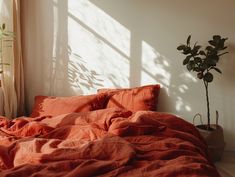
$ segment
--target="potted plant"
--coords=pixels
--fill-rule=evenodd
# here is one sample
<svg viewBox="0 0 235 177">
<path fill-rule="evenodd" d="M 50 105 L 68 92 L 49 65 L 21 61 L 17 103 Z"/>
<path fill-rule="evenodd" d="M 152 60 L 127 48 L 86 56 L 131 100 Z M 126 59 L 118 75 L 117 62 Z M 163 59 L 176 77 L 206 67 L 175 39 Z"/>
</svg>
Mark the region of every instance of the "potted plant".
<svg viewBox="0 0 235 177">
<path fill-rule="evenodd" d="M 198 125 L 196 126 L 201 134 L 204 138 L 208 145 L 209 152 L 213 160 L 220 160 L 225 145 L 223 135 L 223 131 L 222 127 L 218 125 L 218 117 L 219 119 L 218 111 L 216 111 L 216 124 L 211 124 L 210 104 L 209 99 L 209 92 L 208 88 L 210 83 L 212 82 L 214 77 L 213 73 L 214 71 L 220 74 L 222 74 L 221 70 L 217 67 L 217 63 L 218 63 L 222 55 L 223 55 L 229 52 L 223 51 L 228 47 L 224 45 L 227 38 L 223 38 L 219 35 L 214 35 L 212 39 L 208 41 L 209 45 L 207 45 L 203 50 L 201 46 L 196 43 L 192 46 L 190 45 L 191 35 L 190 34 L 187 39 L 186 44 L 182 44 L 177 47 L 177 50 L 181 51 L 186 56 L 183 61 L 183 65 L 185 65 L 190 72 L 193 71 L 197 73 L 197 78 L 201 80 L 205 87 L 206 94 L 207 116 L 207 124 Z"/>
<path fill-rule="evenodd" d="M 14 40 L 11 39 L 14 38 L 14 33 L 10 31 L 8 31 L 6 30 L 6 26 L 4 22 L 1 26 L 0 24 L 0 75 L 3 74 L 3 66 L 6 65 L 10 65 L 10 64 L 3 61 L 3 51 L 4 47 L 12 47 L 9 45 L 9 41 L 10 43 Z M 0 81 L 0 88 L 1 86 L 1 79 Z M 8 44 L 5 44 L 6 43 Z"/>
<path fill-rule="evenodd" d="M 2 107 L 4 100 L 3 102 L 4 95 L 2 87 L 2 83 L 1 81 L 3 78 L 2 73 L 3 75 L 4 67 L 2 66 L 7 65 L 11 65 L 8 63 L 4 62 L 3 55 L 5 46 L 6 47 L 11 47 L 11 45 L 9 45 L 9 41 L 10 43 L 14 40 L 12 40 L 14 37 L 14 33 L 6 30 L 6 26 L 4 22 L 1 26 L 0 24 L 0 114 L 1 116 L 4 112 L 4 110 L 3 105 Z"/>
</svg>

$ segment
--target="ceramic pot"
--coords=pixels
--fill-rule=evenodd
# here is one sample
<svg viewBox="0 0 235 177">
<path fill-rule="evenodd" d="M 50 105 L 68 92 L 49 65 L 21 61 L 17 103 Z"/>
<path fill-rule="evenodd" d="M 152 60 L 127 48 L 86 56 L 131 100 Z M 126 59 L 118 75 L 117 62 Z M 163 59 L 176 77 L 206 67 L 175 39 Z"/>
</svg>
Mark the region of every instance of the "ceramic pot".
<svg viewBox="0 0 235 177">
<path fill-rule="evenodd" d="M 215 124 L 211 124 L 211 128 L 214 129 L 210 131 L 206 130 L 206 126 L 208 126 L 203 124 L 201 125 L 197 125 L 196 127 L 202 136 L 205 140 L 208 146 L 208 150 L 211 157 L 213 161 L 218 161 L 221 159 L 225 146 L 223 131 L 223 128 L 220 126 Z"/>
</svg>

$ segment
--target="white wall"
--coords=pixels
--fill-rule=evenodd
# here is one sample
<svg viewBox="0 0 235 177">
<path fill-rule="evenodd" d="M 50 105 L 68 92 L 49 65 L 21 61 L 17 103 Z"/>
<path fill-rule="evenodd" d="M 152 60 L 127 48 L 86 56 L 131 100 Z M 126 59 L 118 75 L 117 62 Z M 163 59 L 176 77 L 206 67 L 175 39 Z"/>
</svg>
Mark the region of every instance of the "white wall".
<svg viewBox="0 0 235 177">
<path fill-rule="evenodd" d="M 202 82 L 196 79 L 194 73 L 189 73 L 182 64 L 183 56 L 175 49 L 180 43 L 184 43 L 188 35 L 192 33 L 192 40 L 204 44 L 216 33 L 229 38 L 229 54 L 221 59 L 219 66 L 223 72 L 222 76 L 215 72 L 215 81 L 209 86 L 212 116 L 215 117 L 215 110 L 219 110 L 220 116 L 220 124 L 224 127 L 227 149 L 235 151 L 235 113 L 234 109 L 235 101 L 235 79 L 234 75 L 235 59 L 235 0 L 200 0 L 196 1 L 182 0 L 175 1 L 157 0 L 51 0 L 22 0 L 24 28 L 24 49 L 27 103 L 27 108 L 31 109 L 34 96 L 39 94 L 54 95 L 73 95 L 93 93 L 100 87 L 132 87 L 146 84 L 159 83 L 163 86 L 159 106 L 161 111 L 172 112 L 181 116 L 191 122 L 194 115 L 199 112 L 206 116 L 205 91 Z"/>
</svg>

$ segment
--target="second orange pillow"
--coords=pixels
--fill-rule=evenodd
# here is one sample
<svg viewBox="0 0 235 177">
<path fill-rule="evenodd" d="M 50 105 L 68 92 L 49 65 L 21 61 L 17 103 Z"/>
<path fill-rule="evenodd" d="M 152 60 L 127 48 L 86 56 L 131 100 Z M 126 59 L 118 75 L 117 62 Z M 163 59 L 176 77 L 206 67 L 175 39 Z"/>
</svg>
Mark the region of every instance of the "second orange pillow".
<svg viewBox="0 0 235 177">
<path fill-rule="evenodd" d="M 154 85 L 149 85 L 140 87 L 125 89 L 100 89 L 99 88 L 98 93 L 105 93 L 109 95 L 109 97 L 108 101 L 106 105 L 106 108 L 118 107 L 119 108 L 124 108 L 133 112 L 135 112 L 141 110 L 145 110 L 156 111 L 157 109 L 158 97 L 160 90 L 160 86 L 161 85 L 158 84 Z"/>
</svg>

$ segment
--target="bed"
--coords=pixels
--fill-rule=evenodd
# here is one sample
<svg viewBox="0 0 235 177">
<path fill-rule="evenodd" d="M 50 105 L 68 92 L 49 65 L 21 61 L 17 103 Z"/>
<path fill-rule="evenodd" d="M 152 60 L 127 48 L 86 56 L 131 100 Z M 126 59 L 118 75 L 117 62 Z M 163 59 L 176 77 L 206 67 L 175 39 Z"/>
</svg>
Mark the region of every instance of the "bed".
<svg viewBox="0 0 235 177">
<path fill-rule="evenodd" d="M 32 114 L 28 117 L 20 117 L 11 121 L 3 117 L 0 117 L 0 176 L 14 176 L 21 177 L 35 176 L 50 177 L 61 176 L 72 177 L 76 176 L 83 177 L 99 176 L 110 177 L 118 176 L 127 177 L 140 177 L 144 176 L 153 177 L 220 177 L 208 154 L 206 145 L 202 138 L 193 125 L 178 117 L 172 114 L 156 112 L 159 90 L 159 84 L 131 89 L 100 90 L 98 94 L 65 98 L 39 96 L 35 98 L 35 103 Z"/>
</svg>

